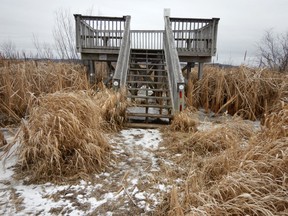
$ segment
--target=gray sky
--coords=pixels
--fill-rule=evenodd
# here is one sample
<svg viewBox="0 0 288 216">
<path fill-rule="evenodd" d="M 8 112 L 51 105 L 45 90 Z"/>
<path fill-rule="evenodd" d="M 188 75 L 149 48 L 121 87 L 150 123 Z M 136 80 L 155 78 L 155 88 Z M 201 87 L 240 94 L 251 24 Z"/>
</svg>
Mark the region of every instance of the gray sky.
<svg viewBox="0 0 288 216">
<path fill-rule="evenodd" d="M 243 62 L 244 53 L 247 49 L 247 58 L 245 63 L 252 61 L 256 51 L 256 44 L 261 38 L 265 30 L 273 28 L 276 33 L 283 33 L 288 31 L 288 25 L 286 21 L 288 20 L 288 0 L 181 0 L 95 0 L 0 0 L 0 44 L 4 42 L 10 41 L 14 42 L 18 50 L 29 50 L 33 49 L 33 34 L 37 37 L 39 41 L 44 42 L 53 43 L 52 31 L 55 20 L 55 12 L 60 9 L 68 9 L 71 13 L 71 17 L 75 12 L 84 15 L 92 11 L 92 15 L 115 16 L 131 15 L 131 29 L 163 29 L 164 25 L 163 16 L 163 12 L 164 8 L 171 8 L 171 17 L 208 18 L 216 17 L 220 18 L 218 37 L 218 60 L 214 58 L 214 62 L 239 64 Z"/>
</svg>

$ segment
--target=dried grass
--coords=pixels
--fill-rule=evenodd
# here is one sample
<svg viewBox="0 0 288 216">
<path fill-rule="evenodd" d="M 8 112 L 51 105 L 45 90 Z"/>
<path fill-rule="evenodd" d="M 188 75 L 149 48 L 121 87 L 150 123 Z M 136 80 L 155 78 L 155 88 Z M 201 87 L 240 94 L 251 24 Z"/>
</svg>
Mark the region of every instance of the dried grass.
<svg viewBox="0 0 288 216">
<path fill-rule="evenodd" d="M 261 136 L 264 136 L 266 139 L 275 140 L 282 137 L 288 137 L 288 104 L 281 103 L 281 104 L 280 108 L 279 108 L 266 117 L 265 115 L 264 122 L 265 129 L 262 133 Z"/>
<path fill-rule="evenodd" d="M 37 97 L 41 94 L 46 93 L 51 93 L 62 90 L 85 90 L 89 89 L 89 84 L 86 75 L 86 70 L 83 66 L 70 63 L 42 62 L 30 61 L 9 61 L 0 66 L 0 113 L 2 113 L 0 124 L 2 126 L 19 122 L 27 113 L 27 108 L 29 105 L 31 95 Z"/>
<path fill-rule="evenodd" d="M 111 148 L 104 137 L 103 132 L 119 130 L 123 125 L 125 116 L 118 116 L 119 113 L 126 113 L 122 110 L 118 111 L 116 104 L 121 104 L 121 109 L 125 109 L 124 97 L 119 93 L 105 89 L 96 93 L 92 91 L 57 92 L 52 94 L 47 94 L 35 99 L 30 110 L 28 121 L 23 120 L 17 138 L 19 142 L 18 152 L 19 156 L 17 173 L 19 178 L 27 177 L 29 182 L 38 182 L 53 181 L 58 183 L 69 180 L 82 179 L 88 179 L 94 174 L 100 172 L 107 167 L 112 156 L 110 152 Z"/>
<path fill-rule="evenodd" d="M 172 131 L 189 132 L 193 132 L 197 131 L 198 117 L 195 112 L 194 110 L 194 112 L 189 109 L 187 109 L 183 111 L 175 114 L 171 123 L 168 127 L 168 130 Z"/>
<path fill-rule="evenodd" d="M 23 121 L 18 136 L 20 144 L 18 150 L 19 157 L 18 164 L 18 174 L 28 176 L 30 182 L 53 181 L 61 181 L 69 179 L 86 178 L 92 173 L 99 172 L 105 167 L 109 160 L 110 148 L 100 129 L 102 119 L 98 109 L 95 109 L 96 105 L 92 95 L 84 92 L 70 93 L 57 92 L 55 93 L 46 95 L 37 99 L 37 105 L 32 108 L 30 114 L 28 122 Z"/>
<path fill-rule="evenodd" d="M 188 83 L 188 93 L 187 104 L 197 108 L 202 107 L 208 112 L 211 111 L 215 113 L 220 113 L 226 111 L 232 115 L 237 114 L 247 119 L 254 120 L 263 116 L 273 110 L 273 107 L 280 99 L 288 96 L 288 79 L 287 75 L 282 74 L 272 71 L 257 69 L 252 69 L 242 66 L 242 67 L 226 69 L 221 69 L 214 67 L 205 67 L 204 72 L 203 79 L 199 81 L 193 80 L 193 83 Z"/>
<path fill-rule="evenodd" d="M 171 196 L 178 197 L 178 202 L 185 215 L 287 215 L 288 209 L 288 195 L 287 191 L 288 185 L 288 161 L 287 112 L 287 105 L 283 105 L 281 109 L 267 116 L 263 129 L 257 133 L 244 122 L 240 120 L 225 122 L 223 126 L 212 129 L 205 132 L 197 132 L 191 135 L 183 142 L 170 144 L 166 143 L 168 149 L 171 153 L 171 159 L 175 153 L 175 145 L 178 145 L 177 151 L 182 153 L 182 161 L 176 161 L 178 166 L 187 171 L 185 183 L 179 186 L 177 195 L 174 190 L 166 196 L 169 198 L 164 200 L 157 212 L 158 215 L 167 215 L 171 206 Z M 181 213 L 175 213 L 175 215 L 181 215 Z"/>
</svg>

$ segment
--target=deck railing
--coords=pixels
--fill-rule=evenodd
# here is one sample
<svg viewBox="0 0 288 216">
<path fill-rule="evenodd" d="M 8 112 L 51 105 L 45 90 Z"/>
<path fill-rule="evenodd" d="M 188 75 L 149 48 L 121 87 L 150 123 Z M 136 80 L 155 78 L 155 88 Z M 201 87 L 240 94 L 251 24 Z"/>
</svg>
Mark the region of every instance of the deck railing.
<svg viewBox="0 0 288 216">
<path fill-rule="evenodd" d="M 113 78 L 113 87 L 115 90 L 119 90 L 120 88 L 125 87 L 128 69 L 129 68 L 130 48 L 130 21 L 131 17 L 127 15 L 126 19 L 125 30 L 124 29 L 123 40 L 120 49 L 118 58 L 115 71 Z"/>
<path fill-rule="evenodd" d="M 170 89 L 170 93 L 172 101 L 172 104 L 174 112 L 181 111 L 183 110 L 185 105 L 184 102 L 184 87 L 185 83 L 184 82 L 184 78 L 182 74 L 180 63 L 176 47 L 174 41 L 173 32 L 172 30 L 170 21 L 168 16 L 163 17 L 165 21 L 164 40 L 164 44 L 165 56 L 167 67 L 169 81 Z"/>
<path fill-rule="evenodd" d="M 76 22 L 76 39 L 77 51 L 81 52 L 85 48 L 118 49 L 120 48 L 123 36 L 126 20 L 127 22 L 127 16 L 119 17 L 111 17 L 89 16 L 83 16 L 79 14 L 74 15 Z"/>
<path fill-rule="evenodd" d="M 163 31 L 161 30 L 134 30 L 132 31 L 131 32 L 131 48 L 134 49 L 147 49 L 156 50 L 163 49 Z"/>
<path fill-rule="evenodd" d="M 180 18 L 170 18 L 171 27 L 172 29 L 176 47 L 178 51 L 185 51 L 199 54 L 204 55 L 214 56 L 216 52 L 217 35 L 219 18 L 205 19 Z"/>
</svg>

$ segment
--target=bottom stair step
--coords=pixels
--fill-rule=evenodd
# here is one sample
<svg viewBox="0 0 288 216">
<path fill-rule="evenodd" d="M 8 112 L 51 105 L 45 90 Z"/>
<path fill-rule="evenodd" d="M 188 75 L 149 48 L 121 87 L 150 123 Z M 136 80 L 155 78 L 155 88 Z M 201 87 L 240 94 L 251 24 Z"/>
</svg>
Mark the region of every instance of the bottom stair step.
<svg viewBox="0 0 288 216">
<path fill-rule="evenodd" d="M 174 116 L 167 114 L 160 114 L 144 113 L 127 113 L 127 116 L 130 117 L 146 117 L 150 118 L 148 117 L 153 118 L 171 118 Z"/>
<path fill-rule="evenodd" d="M 126 122 L 125 127 L 131 128 L 135 128 L 150 129 L 159 128 L 167 125 L 163 124 L 159 124 L 147 123 L 127 123 Z"/>
</svg>

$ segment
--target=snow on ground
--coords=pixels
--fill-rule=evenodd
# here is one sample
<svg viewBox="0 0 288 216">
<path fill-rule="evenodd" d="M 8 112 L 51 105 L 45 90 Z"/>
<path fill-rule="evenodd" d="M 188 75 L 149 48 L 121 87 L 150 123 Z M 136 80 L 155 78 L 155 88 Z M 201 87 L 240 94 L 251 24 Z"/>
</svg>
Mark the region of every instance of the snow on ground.
<svg viewBox="0 0 288 216">
<path fill-rule="evenodd" d="M 0 162 L 0 215 L 25 215 L 29 214 L 36 215 L 85 215 L 94 214 L 98 215 L 129 214 L 134 213 L 138 215 L 152 210 L 158 204 L 159 196 L 168 189 L 166 186 L 153 181 L 159 170 L 154 152 L 157 148 L 162 139 L 160 132 L 157 130 L 127 129 L 115 134 L 107 134 L 114 149 L 115 159 L 109 167 L 107 171 L 96 176 L 95 183 L 82 181 L 76 185 L 62 185 L 60 186 L 49 183 L 38 185 L 26 185 L 21 181 L 13 179 L 13 167 L 17 160 L 17 156 L 13 155 L 5 161 L 5 167 L 3 158 Z M 5 134 L 8 141 L 11 142 L 11 135 Z M 0 155 L 4 153 L 0 151 Z"/>
</svg>

